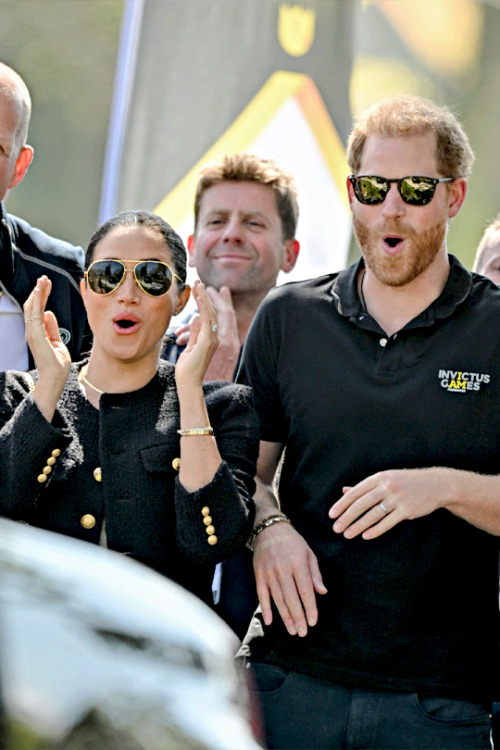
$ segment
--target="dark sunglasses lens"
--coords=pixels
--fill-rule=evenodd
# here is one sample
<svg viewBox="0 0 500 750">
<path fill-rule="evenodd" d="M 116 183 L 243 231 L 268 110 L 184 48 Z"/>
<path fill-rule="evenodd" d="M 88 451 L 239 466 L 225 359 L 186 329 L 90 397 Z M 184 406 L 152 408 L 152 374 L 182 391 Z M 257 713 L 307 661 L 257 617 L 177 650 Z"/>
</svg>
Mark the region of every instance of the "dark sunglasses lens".
<svg viewBox="0 0 500 750">
<path fill-rule="evenodd" d="M 141 288 L 148 294 L 154 296 L 160 296 L 168 292 L 172 283 L 172 274 L 168 266 L 163 263 L 155 261 L 145 261 L 138 264 L 135 268 L 135 273 L 137 281 Z"/>
<path fill-rule="evenodd" d="M 379 204 L 384 200 L 388 192 L 389 186 L 387 182 L 381 178 L 368 176 L 370 177 L 360 177 L 355 180 L 354 187 L 356 196 L 361 203 L 371 205 Z"/>
<path fill-rule="evenodd" d="M 87 274 L 88 283 L 92 291 L 98 294 L 108 294 L 115 290 L 122 280 L 125 272 L 123 264 L 117 261 L 111 260 L 104 260 L 96 262 L 89 267 Z"/>
<path fill-rule="evenodd" d="M 437 183 L 437 181 L 431 178 L 421 177 L 407 177 L 401 181 L 401 196 L 408 204 L 421 206 L 430 203 L 434 195 Z"/>
</svg>

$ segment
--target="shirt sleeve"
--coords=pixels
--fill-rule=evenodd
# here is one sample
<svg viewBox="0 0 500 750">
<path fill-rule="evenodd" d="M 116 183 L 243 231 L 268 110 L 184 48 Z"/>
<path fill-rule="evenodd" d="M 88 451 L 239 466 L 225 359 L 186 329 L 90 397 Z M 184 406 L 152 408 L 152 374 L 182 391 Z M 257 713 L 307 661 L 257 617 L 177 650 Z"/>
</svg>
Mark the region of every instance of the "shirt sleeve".
<svg viewBox="0 0 500 750">
<path fill-rule="evenodd" d="M 282 307 L 271 294 L 261 305 L 253 322 L 244 345 L 236 381 L 252 387 L 254 393 L 255 405 L 260 422 L 260 438 L 265 441 L 285 443 L 288 433 L 289 425 L 283 408 L 279 378 L 279 373 L 282 360 L 281 349 L 285 333 L 285 324 Z"/>
</svg>

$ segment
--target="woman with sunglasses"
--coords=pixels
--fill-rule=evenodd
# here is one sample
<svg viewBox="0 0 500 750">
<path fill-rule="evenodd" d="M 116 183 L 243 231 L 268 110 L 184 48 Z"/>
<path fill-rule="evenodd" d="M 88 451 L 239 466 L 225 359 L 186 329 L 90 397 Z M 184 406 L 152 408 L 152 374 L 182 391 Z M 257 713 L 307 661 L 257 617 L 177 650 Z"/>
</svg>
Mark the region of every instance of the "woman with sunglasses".
<svg viewBox="0 0 500 750">
<path fill-rule="evenodd" d="M 258 427 L 248 388 L 220 383 L 203 385 L 204 374 L 218 343 L 216 312 L 201 282 L 195 282 L 193 292 L 200 312 L 188 345 L 175 367 L 159 359 L 162 340 L 172 316 L 182 311 L 191 291 L 186 285 L 186 252 L 180 237 L 159 217 L 146 212 L 125 212 L 109 220 L 95 232 L 87 249 L 85 278 L 80 285 L 94 341 L 88 360 L 74 365 L 60 337 L 55 317 L 45 309 L 51 282 L 42 276 L 25 305 L 26 337 L 38 369 L 30 373 L 0 373 L 0 512 L 15 519 L 100 544 L 126 554 L 166 574 L 209 602 L 214 564 L 228 556 L 247 540 L 253 521 L 253 479 L 258 448 Z"/>
</svg>

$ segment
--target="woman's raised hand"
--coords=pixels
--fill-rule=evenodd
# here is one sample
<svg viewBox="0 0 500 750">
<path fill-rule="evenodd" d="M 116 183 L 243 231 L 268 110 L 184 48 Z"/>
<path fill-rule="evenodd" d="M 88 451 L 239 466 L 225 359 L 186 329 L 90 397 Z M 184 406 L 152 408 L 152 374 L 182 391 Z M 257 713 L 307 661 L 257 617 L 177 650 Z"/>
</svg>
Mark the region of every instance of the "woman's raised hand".
<svg viewBox="0 0 500 750">
<path fill-rule="evenodd" d="M 67 379 L 71 364 L 71 358 L 68 350 L 61 339 L 56 318 L 52 312 L 44 310 L 52 287 L 50 279 L 46 276 L 40 276 L 34 289 L 24 304 L 25 337 L 34 359 L 39 375 L 34 394 L 34 399 L 38 407 L 45 417 L 50 421 Z"/>
<path fill-rule="evenodd" d="M 205 285 L 199 281 L 195 281 L 192 292 L 198 307 L 199 315 L 194 318 L 191 327 L 189 341 L 185 349 L 177 361 L 175 372 L 177 386 L 186 385 L 202 385 L 209 363 L 219 344 L 217 312 L 205 289 Z"/>
</svg>

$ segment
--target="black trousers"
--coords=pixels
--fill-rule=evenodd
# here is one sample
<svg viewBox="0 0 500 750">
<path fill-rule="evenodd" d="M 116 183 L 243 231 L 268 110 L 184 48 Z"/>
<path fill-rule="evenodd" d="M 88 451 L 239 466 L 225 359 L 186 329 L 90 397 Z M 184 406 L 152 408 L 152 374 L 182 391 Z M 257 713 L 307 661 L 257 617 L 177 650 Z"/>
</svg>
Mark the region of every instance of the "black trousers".
<svg viewBox="0 0 500 750">
<path fill-rule="evenodd" d="M 271 750 L 327 750 L 359 748 L 382 750 L 487 750 L 491 748 L 491 723 L 487 707 L 479 703 L 406 693 L 350 688 L 288 670 L 271 664 L 253 663 L 256 684 L 262 710 L 267 747 Z"/>
</svg>

